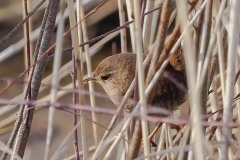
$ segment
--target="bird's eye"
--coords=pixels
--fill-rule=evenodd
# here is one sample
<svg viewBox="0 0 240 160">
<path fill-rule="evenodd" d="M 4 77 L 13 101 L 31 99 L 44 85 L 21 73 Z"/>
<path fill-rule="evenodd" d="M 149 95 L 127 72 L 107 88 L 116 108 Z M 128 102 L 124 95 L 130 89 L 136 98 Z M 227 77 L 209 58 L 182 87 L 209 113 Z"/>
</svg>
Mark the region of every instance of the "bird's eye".
<svg viewBox="0 0 240 160">
<path fill-rule="evenodd" d="M 101 77 L 102 80 L 107 80 L 111 75 L 112 74 L 107 74 L 102 76 Z"/>
</svg>

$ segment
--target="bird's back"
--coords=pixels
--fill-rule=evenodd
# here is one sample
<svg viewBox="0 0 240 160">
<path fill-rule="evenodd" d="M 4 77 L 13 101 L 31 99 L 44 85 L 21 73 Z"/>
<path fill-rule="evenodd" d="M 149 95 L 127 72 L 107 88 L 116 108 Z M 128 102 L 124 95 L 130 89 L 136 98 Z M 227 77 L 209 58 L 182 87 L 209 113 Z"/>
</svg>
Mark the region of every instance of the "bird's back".
<svg viewBox="0 0 240 160">
<path fill-rule="evenodd" d="M 185 102 L 187 97 L 187 89 L 185 72 L 175 70 L 170 64 L 165 68 L 165 69 L 160 78 L 156 86 L 154 96 L 153 98 L 152 105 L 158 106 L 171 110 L 175 110 L 177 107 L 178 106 Z"/>
</svg>

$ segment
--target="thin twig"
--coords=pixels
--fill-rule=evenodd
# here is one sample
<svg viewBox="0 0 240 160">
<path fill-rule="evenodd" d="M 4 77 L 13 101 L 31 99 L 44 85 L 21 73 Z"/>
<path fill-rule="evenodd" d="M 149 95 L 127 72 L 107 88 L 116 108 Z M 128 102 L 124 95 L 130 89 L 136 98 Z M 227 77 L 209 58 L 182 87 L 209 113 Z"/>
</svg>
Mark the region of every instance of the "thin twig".
<svg viewBox="0 0 240 160">
<path fill-rule="evenodd" d="M 72 75 L 71 73 L 73 87 L 74 89 L 78 88 L 76 86 L 76 73 L 77 75 L 76 68 L 76 62 L 74 53 L 72 53 Z M 78 141 L 78 132 L 77 127 L 74 132 L 74 142 L 73 142 L 75 153 L 75 158 L 76 160 L 80 160 L 79 152 Z M 77 119 L 78 114 L 77 116 L 77 110 L 75 109 L 73 110 L 74 116 L 73 114 L 74 118 L 73 125 L 75 128 L 77 125 L 78 117 Z M 73 104 L 76 104 L 77 102 L 77 95 L 74 91 L 72 94 L 72 98 Z"/>
<path fill-rule="evenodd" d="M 26 42 L 27 44 L 25 48 L 25 53 L 24 55 L 25 59 L 24 57 L 25 63 L 25 68 L 28 69 L 26 68 L 30 67 L 31 63 L 31 57 L 32 59 L 31 53 L 30 38 L 30 16 L 29 19 L 28 18 L 25 24 L 24 31 L 25 32 L 24 37 L 26 38 Z M 24 0 L 24 14 L 23 14 L 25 18 L 29 13 L 28 12 L 28 1 L 26 0 Z"/>
</svg>

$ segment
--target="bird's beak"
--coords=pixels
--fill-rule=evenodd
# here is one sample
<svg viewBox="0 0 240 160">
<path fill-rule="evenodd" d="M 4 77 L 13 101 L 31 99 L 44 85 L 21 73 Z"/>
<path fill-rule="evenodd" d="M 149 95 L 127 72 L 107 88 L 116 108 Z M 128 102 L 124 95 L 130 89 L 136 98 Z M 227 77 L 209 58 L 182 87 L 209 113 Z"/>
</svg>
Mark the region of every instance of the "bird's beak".
<svg viewBox="0 0 240 160">
<path fill-rule="evenodd" d="M 89 81 L 95 81 L 96 79 L 95 78 L 91 76 L 92 77 L 85 78 L 83 81 L 83 83 L 87 83 Z"/>
</svg>

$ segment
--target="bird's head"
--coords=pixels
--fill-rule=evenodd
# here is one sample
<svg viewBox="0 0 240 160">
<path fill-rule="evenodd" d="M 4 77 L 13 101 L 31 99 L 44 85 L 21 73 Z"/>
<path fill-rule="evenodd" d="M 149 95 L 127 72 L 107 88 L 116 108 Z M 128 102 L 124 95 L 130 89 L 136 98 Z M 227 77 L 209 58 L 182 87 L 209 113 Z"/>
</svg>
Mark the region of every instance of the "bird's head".
<svg viewBox="0 0 240 160">
<path fill-rule="evenodd" d="M 108 57 L 101 61 L 91 76 L 85 79 L 84 78 L 84 82 L 93 81 L 99 83 L 110 97 L 115 104 L 116 104 L 116 97 L 118 102 L 120 97 L 124 96 L 124 95 L 132 81 L 135 75 L 136 55 L 132 53 L 121 53 Z"/>
</svg>

